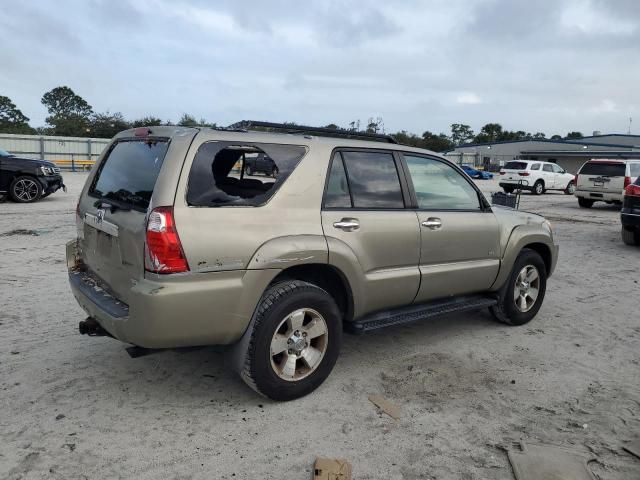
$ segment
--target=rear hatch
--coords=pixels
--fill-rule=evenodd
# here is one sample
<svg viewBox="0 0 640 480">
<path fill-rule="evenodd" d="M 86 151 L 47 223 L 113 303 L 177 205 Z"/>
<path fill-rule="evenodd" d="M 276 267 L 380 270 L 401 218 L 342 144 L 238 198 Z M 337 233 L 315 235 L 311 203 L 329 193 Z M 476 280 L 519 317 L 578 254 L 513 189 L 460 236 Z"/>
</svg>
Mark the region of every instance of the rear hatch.
<svg viewBox="0 0 640 480">
<path fill-rule="evenodd" d="M 593 160 L 586 163 L 578 172 L 576 185 L 578 190 L 621 194 L 625 185 L 625 181 L 626 163 L 619 161 L 607 161 Z"/>
<path fill-rule="evenodd" d="M 529 164 L 525 161 L 508 161 L 500 171 L 500 181 L 504 181 L 508 182 L 519 183 L 521 180 L 524 185 L 529 185 L 528 177 L 530 176 L 530 172 L 527 169 Z"/>
<path fill-rule="evenodd" d="M 104 288 L 121 300 L 128 303 L 128 293 L 135 281 L 144 277 L 144 257 L 147 210 L 169 146 L 169 137 L 145 137 L 141 138 L 119 138 L 113 143 L 84 190 L 78 206 L 78 235 L 84 263 L 96 279 L 100 287 Z"/>
</svg>

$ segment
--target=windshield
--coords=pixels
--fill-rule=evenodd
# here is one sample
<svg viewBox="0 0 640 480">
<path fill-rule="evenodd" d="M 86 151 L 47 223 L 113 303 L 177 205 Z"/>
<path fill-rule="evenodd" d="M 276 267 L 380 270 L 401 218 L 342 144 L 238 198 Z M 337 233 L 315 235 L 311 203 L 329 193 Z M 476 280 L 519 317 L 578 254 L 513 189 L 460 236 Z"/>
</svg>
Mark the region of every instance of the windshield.
<svg viewBox="0 0 640 480">
<path fill-rule="evenodd" d="M 111 151 L 101 164 L 89 192 L 91 196 L 102 199 L 114 201 L 118 204 L 142 211 L 146 210 L 149 204 L 157 178 L 169 144 L 166 140 L 150 139 L 120 141 L 115 144 Z"/>
<path fill-rule="evenodd" d="M 2 149 L 0 149 L 0 156 L 11 156 L 13 155 L 8 152 Z"/>
</svg>

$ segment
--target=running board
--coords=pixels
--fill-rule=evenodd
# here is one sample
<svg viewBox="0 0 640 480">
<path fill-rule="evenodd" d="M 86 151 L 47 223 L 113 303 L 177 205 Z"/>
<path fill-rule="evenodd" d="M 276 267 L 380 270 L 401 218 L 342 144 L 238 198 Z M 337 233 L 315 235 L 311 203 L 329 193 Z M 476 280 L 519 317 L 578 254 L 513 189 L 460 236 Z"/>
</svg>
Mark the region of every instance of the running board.
<svg viewBox="0 0 640 480">
<path fill-rule="evenodd" d="M 422 304 L 409 306 L 391 310 L 377 312 L 345 325 L 345 330 L 350 333 L 357 334 L 362 334 L 387 327 L 408 324 L 421 320 L 450 313 L 484 308 L 496 305 L 498 300 L 493 297 L 485 295 L 470 295 L 466 296 L 454 297 Z"/>
</svg>

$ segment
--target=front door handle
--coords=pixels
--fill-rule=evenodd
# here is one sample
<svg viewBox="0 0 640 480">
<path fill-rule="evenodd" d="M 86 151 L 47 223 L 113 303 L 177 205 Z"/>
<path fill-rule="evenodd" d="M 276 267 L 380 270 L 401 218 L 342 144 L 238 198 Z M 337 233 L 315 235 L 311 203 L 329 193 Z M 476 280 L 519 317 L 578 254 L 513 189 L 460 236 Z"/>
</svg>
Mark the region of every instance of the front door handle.
<svg viewBox="0 0 640 480">
<path fill-rule="evenodd" d="M 440 218 L 431 217 L 424 221 L 420 224 L 424 227 L 434 230 L 440 229 L 442 226 L 442 222 Z"/>
<path fill-rule="evenodd" d="M 359 229 L 360 225 L 358 220 L 354 218 L 344 218 L 339 221 L 333 223 L 334 228 L 340 229 L 346 231 L 351 231 Z"/>
</svg>

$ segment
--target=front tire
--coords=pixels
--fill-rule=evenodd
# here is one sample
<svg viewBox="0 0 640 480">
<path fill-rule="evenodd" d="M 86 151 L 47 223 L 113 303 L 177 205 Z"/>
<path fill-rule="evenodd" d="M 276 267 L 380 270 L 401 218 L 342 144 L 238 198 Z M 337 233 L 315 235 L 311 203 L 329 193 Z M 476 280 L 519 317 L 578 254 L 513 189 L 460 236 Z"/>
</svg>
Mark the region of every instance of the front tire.
<svg viewBox="0 0 640 480">
<path fill-rule="evenodd" d="M 544 183 L 541 181 L 537 181 L 534 185 L 532 191 L 534 195 L 542 195 L 545 191 L 544 187 Z"/>
<path fill-rule="evenodd" d="M 574 194 L 576 189 L 575 184 L 573 181 L 570 181 L 566 188 L 565 187 L 564 193 L 567 195 L 572 195 Z"/>
<path fill-rule="evenodd" d="M 526 324 L 536 316 L 542 304 L 546 292 L 547 272 L 545 264 L 541 256 L 535 250 L 523 249 L 518 256 L 515 262 L 510 275 L 505 285 L 500 292 L 498 305 L 489 308 L 496 319 L 503 323 L 516 326 Z"/>
<path fill-rule="evenodd" d="M 580 207 L 585 208 L 590 208 L 593 206 L 594 202 L 595 201 L 579 197 L 578 199 L 578 203 Z"/>
<path fill-rule="evenodd" d="M 19 176 L 13 180 L 10 186 L 10 195 L 13 201 L 20 203 L 29 203 L 37 201 L 41 198 L 43 191 L 41 184 L 35 178 L 28 176 Z"/>
<path fill-rule="evenodd" d="M 628 229 L 623 226 L 622 229 L 621 234 L 623 242 L 627 245 L 634 246 L 640 245 L 640 232 L 632 229 Z"/>
<path fill-rule="evenodd" d="M 298 280 L 290 280 L 272 286 L 264 294 L 256 311 L 250 340 L 244 356 L 244 365 L 240 376 L 252 389 L 276 401 L 288 401 L 304 396 L 316 389 L 328 376 L 333 369 L 339 353 L 342 337 L 342 325 L 340 312 L 333 298 L 324 290 L 313 284 Z"/>
</svg>

